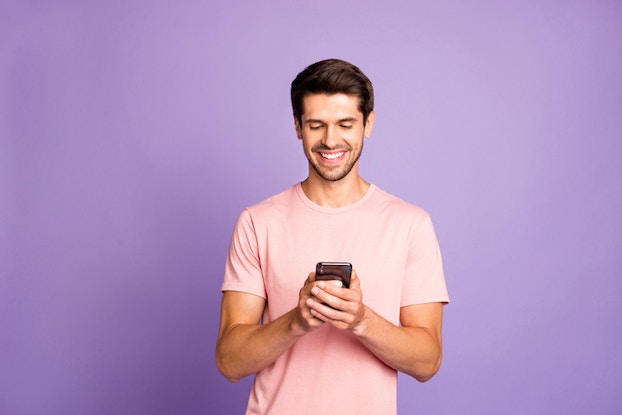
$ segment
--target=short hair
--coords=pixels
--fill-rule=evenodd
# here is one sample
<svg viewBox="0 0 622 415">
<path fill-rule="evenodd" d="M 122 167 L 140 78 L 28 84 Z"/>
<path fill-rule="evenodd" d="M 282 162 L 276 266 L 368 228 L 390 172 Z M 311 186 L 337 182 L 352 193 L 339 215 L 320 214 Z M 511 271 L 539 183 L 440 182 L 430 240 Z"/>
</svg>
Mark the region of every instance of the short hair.
<svg viewBox="0 0 622 415">
<path fill-rule="evenodd" d="M 302 124 L 303 104 L 304 97 L 311 94 L 326 94 L 331 95 L 341 93 L 359 97 L 359 109 L 363 115 L 363 122 L 366 123 L 369 115 L 374 109 L 374 96 L 372 83 L 366 75 L 355 65 L 340 59 L 326 59 L 310 65 L 297 75 L 291 85 L 291 100 L 294 117 Z"/>
</svg>

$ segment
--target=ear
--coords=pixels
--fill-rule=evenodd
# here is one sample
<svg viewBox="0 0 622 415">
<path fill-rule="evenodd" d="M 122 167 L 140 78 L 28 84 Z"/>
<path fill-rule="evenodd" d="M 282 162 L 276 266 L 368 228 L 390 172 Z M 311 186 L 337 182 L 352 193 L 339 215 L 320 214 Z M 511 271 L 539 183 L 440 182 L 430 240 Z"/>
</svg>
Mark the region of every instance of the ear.
<svg viewBox="0 0 622 415">
<path fill-rule="evenodd" d="M 302 135 L 302 129 L 298 119 L 295 115 L 294 118 L 294 119 L 296 134 L 298 139 L 301 140 L 302 140 L 303 136 Z"/>
<path fill-rule="evenodd" d="M 370 137 L 373 128 L 373 124 L 375 119 L 375 112 L 373 111 L 372 110 L 368 116 L 364 129 L 364 136 L 368 138 Z"/>
</svg>

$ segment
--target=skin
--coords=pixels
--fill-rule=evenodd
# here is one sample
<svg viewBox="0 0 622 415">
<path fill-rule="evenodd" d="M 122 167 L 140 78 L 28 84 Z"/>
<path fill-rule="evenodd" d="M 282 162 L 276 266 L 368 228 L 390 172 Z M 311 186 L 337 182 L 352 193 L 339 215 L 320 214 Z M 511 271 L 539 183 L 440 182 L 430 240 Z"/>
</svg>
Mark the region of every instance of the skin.
<svg viewBox="0 0 622 415">
<path fill-rule="evenodd" d="M 223 294 L 220 325 L 217 342 L 216 359 L 218 369 L 229 381 L 235 381 L 259 371 L 270 365 L 300 338 L 328 323 L 340 330 L 349 331 L 366 347 L 385 364 L 422 382 L 431 378 L 440 368 L 442 351 L 441 327 L 442 323 L 442 303 L 432 303 L 407 306 L 400 309 L 400 326 L 394 325 L 365 305 L 360 280 L 353 269 L 350 289 L 342 288 L 339 281 L 315 281 L 314 271 L 308 275 L 300 290 L 297 306 L 279 318 L 267 324 L 259 324 L 267 301 L 252 294 L 229 291 Z M 294 120 L 297 134 L 309 163 L 309 176 L 302 184 L 303 190 L 309 199 L 320 205 L 334 208 L 349 205 L 359 200 L 369 188 L 369 184 L 358 175 L 358 162 L 365 138 L 370 136 L 376 114 L 372 112 L 364 125 L 363 115 L 358 109 L 358 97 L 341 94 L 312 94 L 303 99 L 304 112 L 300 121 Z"/>
</svg>

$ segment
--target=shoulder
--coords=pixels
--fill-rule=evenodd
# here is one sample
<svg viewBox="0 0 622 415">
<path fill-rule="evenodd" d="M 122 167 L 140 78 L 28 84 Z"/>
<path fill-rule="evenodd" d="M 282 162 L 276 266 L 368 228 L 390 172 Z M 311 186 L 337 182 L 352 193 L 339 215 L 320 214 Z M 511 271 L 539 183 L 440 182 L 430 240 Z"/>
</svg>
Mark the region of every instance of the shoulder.
<svg viewBox="0 0 622 415">
<path fill-rule="evenodd" d="M 253 216 L 258 214 L 269 213 L 287 207 L 291 207 L 293 201 L 296 197 L 296 184 L 257 203 L 247 207 L 245 210 Z"/>
<path fill-rule="evenodd" d="M 412 218 L 422 220 L 429 218 L 429 213 L 422 207 L 406 201 L 375 186 L 373 188 L 373 194 L 371 199 L 377 207 L 393 215 L 398 215 Z"/>
<path fill-rule="evenodd" d="M 278 222 L 283 218 L 291 214 L 292 210 L 295 210 L 298 204 L 297 199 L 299 199 L 296 189 L 297 184 L 286 189 L 255 204 L 249 206 L 244 209 L 240 216 L 240 220 L 251 223 L 255 226 L 271 223 Z"/>
</svg>

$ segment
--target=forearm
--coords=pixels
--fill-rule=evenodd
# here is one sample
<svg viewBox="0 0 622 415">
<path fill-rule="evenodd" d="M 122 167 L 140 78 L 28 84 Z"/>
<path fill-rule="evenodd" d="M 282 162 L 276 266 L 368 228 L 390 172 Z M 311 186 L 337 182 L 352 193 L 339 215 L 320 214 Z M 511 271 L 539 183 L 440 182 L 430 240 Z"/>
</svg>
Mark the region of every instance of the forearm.
<svg viewBox="0 0 622 415">
<path fill-rule="evenodd" d="M 300 338 L 305 334 L 295 322 L 295 309 L 267 324 L 236 324 L 219 334 L 216 353 L 216 360 L 219 371 L 229 380 L 234 382 L 259 371 L 270 365 Z"/>
<path fill-rule="evenodd" d="M 361 342 L 375 355 L 387 365 L 399 371 L 409 375 L 422 382 L 429 380 L 440 368 L 442 353 L 440 334 L 427 327 L 410 327 L 398 326 L 388 321 L 366 306 L 364 316 L 359 325 L 353 332 Z"/>
</svg>

